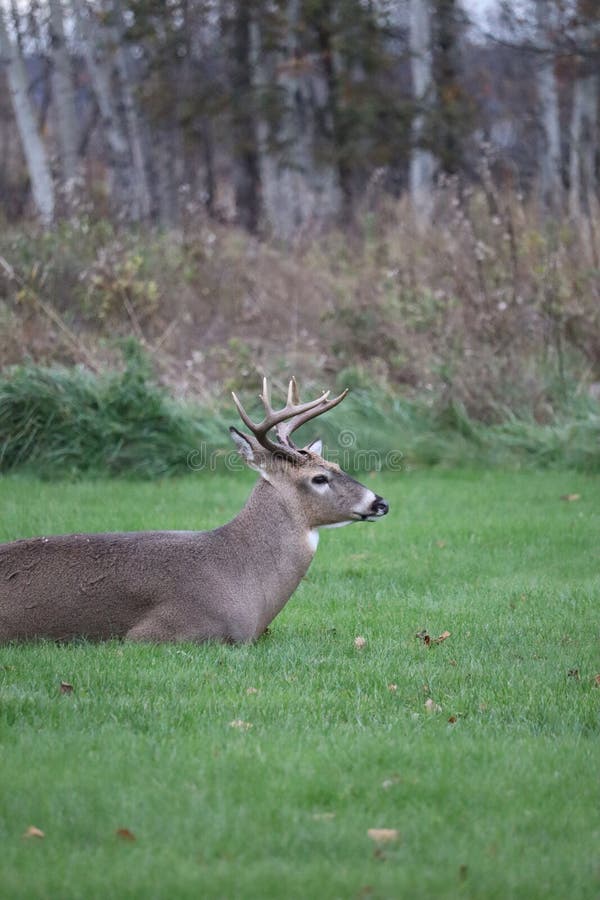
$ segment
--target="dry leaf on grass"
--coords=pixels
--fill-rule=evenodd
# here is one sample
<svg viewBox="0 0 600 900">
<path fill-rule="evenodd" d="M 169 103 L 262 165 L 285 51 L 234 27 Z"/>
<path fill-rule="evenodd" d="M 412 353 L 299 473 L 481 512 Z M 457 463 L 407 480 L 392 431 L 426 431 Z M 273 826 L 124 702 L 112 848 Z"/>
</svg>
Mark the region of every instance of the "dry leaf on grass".
<svg viewBox="0 0 600 900">
<path fill-rule="evenodd" d="M 35 838 L 42 839 L 45 837 L 45 833 L 40 829 L 32 825 L 30 825 L 23 834 L 22 837 L 26 839 Z"/>
<path fill-rule="evenodd" d="M 250 695 L 257 694 L 259 690 L 254 687 L 248 687 L 246 690 L 246 694 Z"/>
<path fill-rule="evenodd" d="M 561 500 L 567 502 L 575 502 L 581 499 L 581 495 L 578 493 L 568 493 L 560 497 Z"/>
<path fill-rule="evenodd" d="M 430 697 L 425 701 L 425 707 L 428 713 L 438 713 L 442 711 L 442 707 L 438 704 Z"/>
<path fill-rule="evenodd" d="M 378 843 L 392 843 L 398 841 L 400 837 L 399 833 L 397 829 L 381 828 L 370 828 L 367 832 L 369 838 Z"/>
<path fill-rule="evenodd" d="M 242 730 L 248 730 L 253 727 L 252 723 L 239 719 L 234 719 L 229 724 L 230 727 Z"/>
<path fill-rule="evenodd" d="M 73 685 L 67 682 L 63 681 L 61 681 L 60 686 L 60 692 L 64 694 L 68 694 L 73 692 Z"/>
<path fill-rule="evenodd" d="M 600 674 L 598 674 L 594 676 L 594 684 L 600 687 Z"/>
<path fill-rule="evenodd" d="M 387 685 L 389 691 L 393 693 L 397 692 L 397 684 L 393 683 L 391 683 Z"/>
<path fill-rule="evenodd" d="M 357 636 L 354 640 L 354 645 L 356 649 L 361 650 L 365 647 L 367 642 L 365 638 L 362 636 Z"/>
<path fill-rule="evenodd" d="M 431 637 L 426 630 L 422 630 L 414 635 L 419 639 L 427 646 L 430 646 L 441 643 L 451 636 L 451 633 L 447 630 L 442 632 L 438 637 Z"/>
<path fill-rule="evenodd" d="M 455 724 L 457 721 L 457 717 L 453 715 L 448 718 L 448 723 L 451 724 Z"/>
<path fill-rule="evenodd" d="M 136 840 L 136 836 L 134 834 L 130 829 L 126 828 L 118 828 L 115 833 L 118 837 L 123 840 L 132 842 Z"/>
<path fill-rule="evenodd" d="M 314 821 L 332 821 L 335 817 L 335 812 L 321 812 L 319 813 L 314 813 L 312 817 Z"/>
</svg>

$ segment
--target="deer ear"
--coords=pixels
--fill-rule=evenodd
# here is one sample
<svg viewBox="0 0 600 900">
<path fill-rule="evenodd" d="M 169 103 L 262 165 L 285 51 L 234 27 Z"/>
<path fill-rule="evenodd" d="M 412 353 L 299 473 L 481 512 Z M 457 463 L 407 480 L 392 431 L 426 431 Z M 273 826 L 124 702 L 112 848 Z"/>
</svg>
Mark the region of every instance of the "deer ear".
<svg viewBox="0 0 600 900">
<path fill-rule="evenodd" d="M 316 454 L 322 457 L 323 447 L 323 441 L 320 439 L 316 439 L 307 445 L 303 449 L 308 452 Z"/>
<path fill-rule="evenodd" d="M 249 436 L 244 434 L 234 427 L 230 427 L 229 431 L 239 453 L 248 466 L 256 471 L 264 478 L 269 481 L 266 470 L 266 464 L 265 451 Z"/>
<path fill-rule="evenodd" d="M 232 438 L 240 455 L 249 466 L 255 467 L 258 465 L 257 452 L 256 448 L 253 443 L 252 439 L 244 434 L 234 427 L 230 427 L 229 431 Z"/>
</svg>

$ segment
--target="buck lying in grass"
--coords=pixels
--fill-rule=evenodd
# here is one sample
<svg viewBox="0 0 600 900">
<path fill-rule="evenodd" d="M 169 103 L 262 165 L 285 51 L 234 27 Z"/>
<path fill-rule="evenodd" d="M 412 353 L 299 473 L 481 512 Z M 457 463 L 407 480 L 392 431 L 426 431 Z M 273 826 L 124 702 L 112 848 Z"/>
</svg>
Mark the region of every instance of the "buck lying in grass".
<svg viewBox="0 0 600 900">
<path fill-rule="evenodd" d="M 244 508 L 230 523 L 208 532 L 148 532 L 85 534 L 34 538 L 0 545 L 0 641 L 42 638 L 66 640 L 81 636 L 94 640 L 120 636 L 136 640 L 163 641 L 249 641 L 258 637 L 285 605 L 311 564 L 318 542 L 318 528 L 372 520 L 388 513 L 388 503 L 322 457 L 320 441 L 299 449 L 290 438 L 297 428 L 342 402 L 347 391 L 328 401 L 328 392 L 307 403 L 300 403 L 294 379 L 290 383 L 285 408 L 272 410 L 266 378 L 261 397 L 266 414 L 260 423 L 252 423 L 235 394 L 233 400 L 251 435 L 229 429 L 243 460 L 261 476 Z"/>
</svg>

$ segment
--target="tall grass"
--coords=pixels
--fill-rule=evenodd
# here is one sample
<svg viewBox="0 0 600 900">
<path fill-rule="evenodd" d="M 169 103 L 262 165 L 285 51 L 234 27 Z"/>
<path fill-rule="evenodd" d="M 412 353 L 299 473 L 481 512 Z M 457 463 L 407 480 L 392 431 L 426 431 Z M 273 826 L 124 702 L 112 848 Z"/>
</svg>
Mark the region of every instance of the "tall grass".
<svg viewBox="0 0 600 900">
<path fill-rule="evenodd" d="M 149 477 L 186 471 L 189 453 L 202 441 L 219 442 L 219 419 L 214 416 L 199 418 L 177 403 L 154 381 L 148 362 L 133 343 L 124 344 L 125 365 L 124 370 L 97 376 L 82 368 L 42 367 L 30 364 L 10 369 L 0 381 L 0 468 L 4 471 L 27 467 L 42 476 L 88 473 Z"/>
<path fill-rule="evenodd" d="M 44 477 L 87 474 L 151 477 L 226 465 L 233 462 L 226 425 L 237 421 L 233 410 L 194 406 L 175 401 L 155 379 L 148 360 L 134 343 L 124 344 L 125 367 L 97 376 L 82 368 L 42 367 L 30 364 L 9 369 L 0 379 L 0 471 L 29 469 Z M 397 470 L 409 465 L 483 465 L 563 467 L 600 472 L 600 406 L 587 397 L 573 398 L 563 412 L 546 425 L 507 413 L 502 423 L 489 425 L 471 418 L 459 402 L 435 403 L 423 398 L 408 400 L 390 391 L 384 392 L 358 386 L 340 408 L 300 431 L 299 441 L 313 439 L 317 433 L 324 439 L 329 456 L 351 471 L 388 469 Z M 254 402 L 248 392 L 248 407 Z"/>
</svg>

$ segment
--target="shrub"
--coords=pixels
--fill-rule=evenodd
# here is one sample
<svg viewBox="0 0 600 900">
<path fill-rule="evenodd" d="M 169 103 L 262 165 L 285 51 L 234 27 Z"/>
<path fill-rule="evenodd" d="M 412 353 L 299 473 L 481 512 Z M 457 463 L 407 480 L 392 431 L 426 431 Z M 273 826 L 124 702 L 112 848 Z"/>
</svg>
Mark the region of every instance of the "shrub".
<svg viewBox="0 0 600 900">
<path fill-rule="evenodd" d="M 202 440 L 214 441 L 219 433 L 219 421 L 214 416 L 202 423 L 183 406 L 175 403 L 153 379 L 148 363 L 135 344 L 129 343 L 124 348 L 125 366 L 122 371 L 97 376 L 82 368 L 42 367 L 29 364 L 10 368 L 0 381 L 0 468 L 4 471 L 26 467 L 43 476 L 53 476 L 83 473 L 117 475 L 124 474 L 147 477 L 186 471 L 188 455 Z"/>
</svg>

